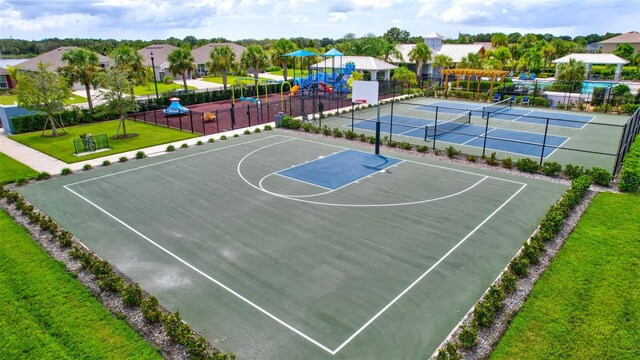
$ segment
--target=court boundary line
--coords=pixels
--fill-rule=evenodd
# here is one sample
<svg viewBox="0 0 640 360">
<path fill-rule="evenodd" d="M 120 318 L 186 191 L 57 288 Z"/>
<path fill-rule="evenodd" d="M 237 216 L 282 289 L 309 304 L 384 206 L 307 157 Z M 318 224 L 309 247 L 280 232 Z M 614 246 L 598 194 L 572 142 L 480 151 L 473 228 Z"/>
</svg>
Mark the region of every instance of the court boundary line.
<svg viewBox="0 0 640 360">
<path fill-rule="evenodd" d="M 395 166 L 403 162 L 413 163 L 484 177 L 465 192 L 489 178 L 523 185 L 461 240 L 448 251 L 435 263 L 384 307 L 333 351 L 321 343 L 272 314 L 222 283 L 173 253 L 134 228 L 110 213 L 84 196 L 69 188 L 71 186 L 120 174 L 202 154 L 276 137 L 284 137 L 288 139 L 259 148 L 251 152 L 255 152 L 269 146 L 279 145 L 294 140 L 307 141 L 323 145 L 347 149 L 349 148 L 279 134 L 272 136 L 192 154 L 134 168 L 69 184 L 62 186 L 67 190 L 125 227 L 140 237 L 194 271 L 233 295 L 252 307 L 323 350 L 334 355 L 342 349 L 409 291 L 441 263 L 497 213 L 522 191 L 528 185 L 525 183 L 471 172 L 447 167 L 423 163 L 418 161 L 401 159 Z"/>
<path fill-rule="evenodd" d="M 491 130 L 487 131 L 486 131 L 482 134 L 478 135 L 474 137 L 469 140 L 468 140 L 461 144 L 459 145 L 465 145 L 470 142 L 478 138 L 486 137 L 487 135 L 488 134 L 497 129 L 498 128 L 492 128 Z"/>
<path fill-rule="evenodd" d="M 281 174 L 279 172 L 273 173 L 269 174 L 269 176 L 275 175 L 278 176 L 291 180 L 298 182 L 316 187 L 318 187 L 329 191 L 321 194 L 331 193 L 329 192 L 333 191 L 333 189 L 320 185 L 301 180 L 296 178 Z"/>
<path fill-rule="evenodd" d="M 546 157 L 544 157 L 545 159 L 550 156 L 563 146 L 564 146 L 564 144 L 568 142 L 571 138 L 572 137 L 567 137 L 560 145 L 556 147 L 555 146 L 551 146 L 549 147 L 554 147 L 554 150 Z M 545 147 L 546 149 L 546 146 Z"/>
</svg>

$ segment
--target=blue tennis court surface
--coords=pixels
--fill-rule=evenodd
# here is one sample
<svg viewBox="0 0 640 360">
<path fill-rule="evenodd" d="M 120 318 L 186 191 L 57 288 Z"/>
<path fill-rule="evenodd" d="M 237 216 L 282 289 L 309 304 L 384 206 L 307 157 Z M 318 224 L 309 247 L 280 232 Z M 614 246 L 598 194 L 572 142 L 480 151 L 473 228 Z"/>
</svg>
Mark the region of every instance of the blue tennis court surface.
<svg viewBox="0 0 640 360">
<path fill-rule="evenodd" d="M 400 159 L 392 158 L 354 150 L 346 150 L 278 172 L 279 175 L 328 189 L 333 190 L 337 189 L 397 164 L 402 161 Z"/>
<path fill-rule="evenodd" d="M 535 157 L 540 157 L 545 142 L 544 153 L 545 158 L 567 141 L 568 137 L 547 134 L 546 144 L 544 134 L 512 130 L 468 124 L 450 123 L 444 122 L 438 126 L 438 133 L 435 137 L 436 141 L 482 148 L 484 144 L 485 131 L 487 135 L 486 148 L 494 150 Z M 391 129 L 392 134 L 425 139 L 425 132 L 428 140 L 434 140 L 433 127 L 434 121 L 425 119 L 400 116 L 393 116 L 393 124 L 389 123 L 391 119 L 389 115 L 381 116 L 381 135 L 389 134 Z M 366 130 L 375 131 L 375 119 L 354 123 L 354 128 Z"/>
<path fill-rule="evenodd" d="M 574 128 L 583 128 L 586 124 L 593 120 L 594 117 L 567 113 L 561 113 L 527 109 L 519 108 L 506 108 L 500 111 L 491 113 L 490 118 L 494 120 L 501 120 L 546 125 L 547 119 L 549 119 L 549 125 L 554 126 Z M 483 112 L 482 107 L 472 104 L 445 101 L 441 101 L 428 105 L 415 106 L 413 109 L 424 111 L 435 112 L 438 106 L 438 113 L 459 114 L 463 114 L 471 111 L 473 117 L 483 117 Z M 485 106 L 490 109 L 491 104 Z"/>
</svg>

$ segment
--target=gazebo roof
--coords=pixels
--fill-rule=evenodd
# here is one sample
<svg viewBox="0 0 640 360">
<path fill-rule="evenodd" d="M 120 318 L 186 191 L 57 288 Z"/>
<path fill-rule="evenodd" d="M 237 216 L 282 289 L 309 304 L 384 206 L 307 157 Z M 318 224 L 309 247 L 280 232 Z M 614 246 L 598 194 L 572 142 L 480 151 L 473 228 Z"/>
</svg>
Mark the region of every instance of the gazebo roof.
<svg viewBox="0 0 640 360">
<path fill-rule="evenodd" d="M 281 56 L 296 57 L 303 57 L 318 56 L 318 54 L 312 52 L 304 49 L 300 49 L 293 52 L 288 53 Z"/>
<path fill-rule="evenodd" d="M 595 64 L 618 65 L 624 65 L 630 62 L 613 54 L 602 54 L 580 53 L 573 53 L 552 61 L 552 63 L 557 64 L 561 64 L 568 63 L 571 58 L 577 61 L 581 61 L 587 64 Z"/>
<path fill-rule="evenodd" d="M 353 62 L 356 70 L 375 71 L 380 71 L 396 69 L 398 67 L 396 66 L 370 56 L 342 56 L 342 64 L 345 64 L 349 62 Z M 331 68 L 335 63 L 331 59 L 327 59 L 323 61 L 310 66 L 312 68 Z"/>
</svg>

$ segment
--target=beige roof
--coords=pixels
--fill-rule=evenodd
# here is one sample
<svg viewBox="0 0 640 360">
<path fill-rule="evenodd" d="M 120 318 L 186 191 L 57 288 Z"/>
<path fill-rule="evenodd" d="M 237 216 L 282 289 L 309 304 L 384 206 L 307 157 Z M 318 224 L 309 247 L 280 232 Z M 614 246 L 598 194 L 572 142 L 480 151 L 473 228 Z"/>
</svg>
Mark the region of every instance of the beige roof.
<svg viewBox="0 0 640 360">
<path fill-rule="evenodd" d="M 493 50 L 493 47 L 491 42 L 474 42 L 473 45 L 479 45 L 483 46 L 483 47 L 486 51 Z"/>
<path fill-rule="evenodd" d="M 577 53 L 575 54 L 570 54 L 558 59 L 551 61 L 555 64 L 568 63 L 570 59 L 575 59 L 575 60 L 584 62 L 586 64 L 600 64 L 617 65 L 619 64 L 624 65 L 630 62 L 613 54 L 605 54 L 583 53 Z"/>
<path fill-rule="evenodd" d="M 9 75 L 9 74 L 6 68 L 0 67 L 0 75 Z"/>
<path fill-rule="evenodd" d="M 478 53 L 482 51 L 483 45 L 481 44 L 444 44 L 437 49 L 431 48 L 432 52 L 432 59 L 441 54 L 448 56 L 456 63 L 460 62 L 462 58 L 467 56 L 470 53 Z M 403 60 L 391 57 L 391 61 L 395 63 L 404 62 L 409 62 L 409 53 L 415 48 L 416 44 L 399 44 L 395 46 L 403 56 Z"/>
<path fill-rule="evenodd" d="M 37 65 L 41 62 L 45 63 L 50 64 L 49 70 L 54 70 L 67 65 L 67 63 L 61 59 L 62 55 L 66 52 L 72 49 L 78 49 L 78 47 L 60 47 L 51 51 L 44 53 L 20 63 L 18 66 L 20 70 L 27 71 L 37 71 L 38 69 Z M 107 67 L 110 63 L 110 59 L 100 54 L 97 53 L 100 64 Z"/>
<path fill-rule="evenodd" d="M 633 31 L 599 42 L 602 44 L 607 44 L 607 43 L 611 44 L 630 43 L 630 44 L 635 43 L 640 43 L 640 33 L 639 33 L 635 31 Z"/>
<path fill-rule="evenodd" d="M 228 46 L 235 53 L 236 61 L 240 60 L 242 54 L 246 51 L 246 47 L 233 43 L 211 43 L 192 50 L 192 54 L 197 65 L 198 64 L 204 64 L 210 61 L 210 53 L 212 48 L 222 46 Z"/>
<path fill-rule="evenodd" d="M 144 66 L 151 66 L 150 54 L 153 53 L 154 59 L 154 63 L 156 67 L 163 67 L 162 65 L 167 61 L 167 57 L 169 53 L 178 48 L 174 46 L 169 44 L 153 44 L 139 50 L 138 51 L 143 57 L 143 62 Z"/>
<path fill-rule="evenodd" d="M 436 32 L 432 31 L 422 37 L 424 38 L 437 38 L 444 39 L 446 38 L 442 35 Z"/>
<path fill-rule="evenodd" d="M 349 62 L 354 62 L 356 70 L 375 71 L 381 71 L 395 69 L 398 67 L 396 66 L 370 56 L 343 56 L 341 57 L 335 57 L 335 60 L 331 60 L 334 58 L 328 58 L 321 62 L 315 64 L 310 67 L 315 68 L 331 68 L 333 64 L 335 67 L 340 66 L 341 63 L 344 68 L 345 64 Z"/>
</svg>

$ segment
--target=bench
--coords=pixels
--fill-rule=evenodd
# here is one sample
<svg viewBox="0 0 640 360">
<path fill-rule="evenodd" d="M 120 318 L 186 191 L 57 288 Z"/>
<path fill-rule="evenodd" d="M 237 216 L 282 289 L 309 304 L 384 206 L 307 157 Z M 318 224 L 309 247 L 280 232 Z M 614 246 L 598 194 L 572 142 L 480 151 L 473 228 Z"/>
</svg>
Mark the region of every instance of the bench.
<svg viewBox="0 0 640 360">
<path fill-rule="evenodd" d="M 203 120 L 206 122 L 211 121 L 215 121 L 216 117 L 215 113 L 209 112 L 205 112 L 203 115 Z"/>
</svg>

